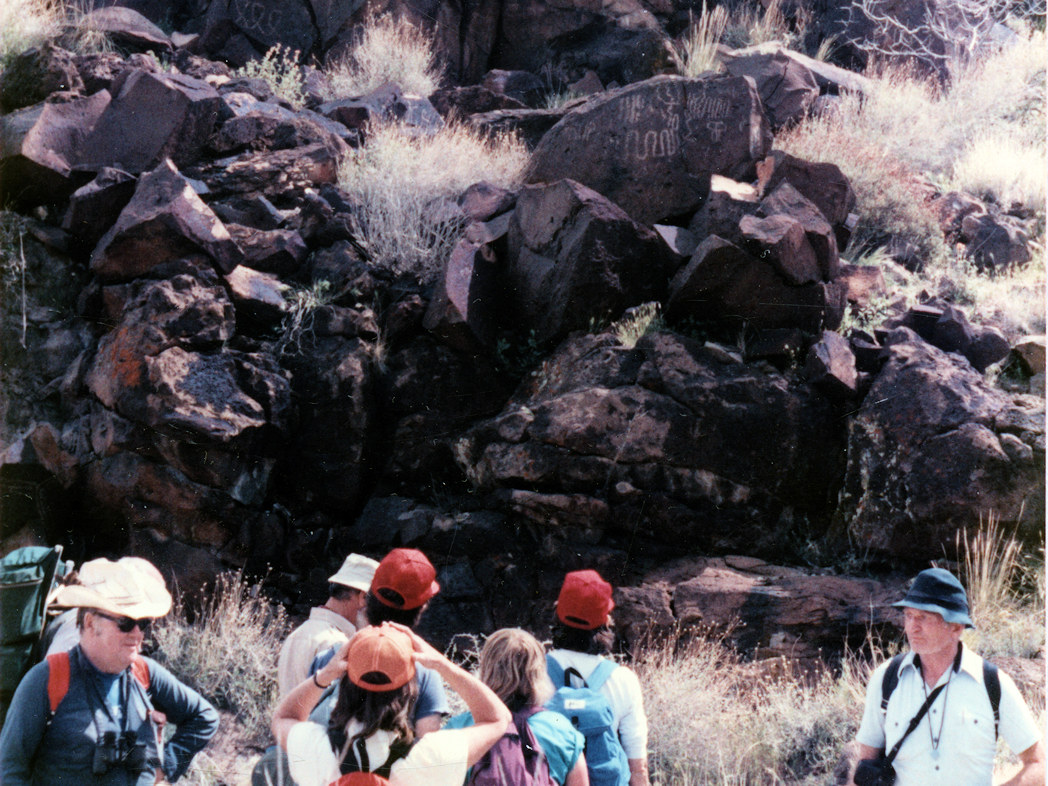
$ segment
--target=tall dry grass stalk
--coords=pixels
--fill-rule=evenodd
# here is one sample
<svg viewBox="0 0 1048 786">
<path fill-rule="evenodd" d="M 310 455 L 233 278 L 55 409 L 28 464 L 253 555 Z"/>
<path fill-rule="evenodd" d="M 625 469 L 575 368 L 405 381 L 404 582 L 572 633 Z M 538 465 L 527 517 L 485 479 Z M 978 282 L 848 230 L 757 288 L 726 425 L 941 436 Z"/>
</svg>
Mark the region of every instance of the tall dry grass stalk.
<svg viewBox="0 0 1048 786">
<path fill-rule="evenodd" d="M 325 69 L 331 86 L 331 99 L 364 95 L 389 82 L 395 83 L 405 93 L 428 97 L 439 87 L 442 75 L 432 44 L 432 39 L 405 19 L 389 14 L 377 15 L 371 12 L 361 27 L 359 42 L 346 57 Z"/>
<path fill-rule="evenodd" d="M 693 78 L 705 72 L 721 70 L 721 65 L 717 57 L 717 48 L 728 24 L 728 13 L 725 6 L 719 4 L 711 12 L 704 1 L 698 20 L 692 19 L 686 34 L 676 48 L 678 71 L 683 76 Z"/>
<path fill-rule="evenodd" d="M 514 135 L 487 136 L 461 124 L 451 123 L 433 135 L 415 134 L 395 124 L 376 127 L 369 134 L 365 145 L 351 152 L 340 173 L 340 185 L 364 206 L 356 221 L 357 237 L 377 265 L 399 274 L 411 275 L 424 282 L 432 281 L 443 269 L 449 252 L 464 230 L 461 213 L 452 203 L 467 187 L 482 180 L 508 189 L 518 185 L 528 154 L 522 142 Z"/>
<path fill-rule="evenodd" d="M 261 591 L 261 584 L 248 584 L 239 573 L 220 575 L 192 622 L 182 599 L 178 601 L 173 612 L 156 626 L 157 658 L 179 677 L 221 708 L 235 713 L 249 740 L 263 746 L 269 739 L 269 726 L 278 695 L 276 676 L 277 655 L 289 627 L 283 607 L 269 603 Z"/>
<path fill-rule="evenodd" d="M 978 627 L 966 633 L 966 641 L 984 657 L 1034 657 L 1043 649 L 1045 642 L 1045 584 L 1043 562 L 1029 563 L 1021 543 L 1013 536 L 1002 531 L 998 514 L 991 512 L 984 520 L 981 516 L 978 530 L 971 536 L 966 530 L 958 534 L 956 548 L 963 559 L 962 571 L 972 617 Z"/>
<path fill-rule="evenodd" d="M 41 44 L 60 35 L 67 18 L 66 3 L 55 0 L 4 0 L 0 5 L 0 72 L 4 69 L 11 59 L 27 49 Z"/>
</svg>

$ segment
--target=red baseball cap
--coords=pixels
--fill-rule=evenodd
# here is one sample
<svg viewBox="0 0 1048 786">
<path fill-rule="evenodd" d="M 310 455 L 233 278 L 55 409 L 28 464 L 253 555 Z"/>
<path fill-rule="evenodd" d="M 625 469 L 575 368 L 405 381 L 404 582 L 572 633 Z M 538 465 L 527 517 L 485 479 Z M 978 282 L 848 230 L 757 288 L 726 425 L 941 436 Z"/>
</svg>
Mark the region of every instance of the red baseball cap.
<svg viewBox="0 0 1048 786">
<path fill-rule="evenodd" d="M 435 580 L 436 570 L 425 555 L 421 551 L 414 549 L 398 548 L 393 550 L 379 563 L 371 583 L 371 592 L 382 604 L 399 609 L 414 609 L 419 607 L 439 592 L 441 585 Z"/>
<path fill-rule="evenodd" d="M 615 606 L 612 597 L 612 587 L 594 570 L 571 571 L 566 575 L 558 597 L 556 611 L 558 619 L 567 626 L 587 630 L 596 629 L 607 622 L 608 616 Z"/>
<path fill-rule="evenodd" d="M 412 641 L 408 635 L 388 625 L 365 627 L 351 637 L 347 654 L 347 675 L 353 684 L 367 691 L 382 692 L 395 690 L 403 686 L 415 676 Z"/>
</svg>

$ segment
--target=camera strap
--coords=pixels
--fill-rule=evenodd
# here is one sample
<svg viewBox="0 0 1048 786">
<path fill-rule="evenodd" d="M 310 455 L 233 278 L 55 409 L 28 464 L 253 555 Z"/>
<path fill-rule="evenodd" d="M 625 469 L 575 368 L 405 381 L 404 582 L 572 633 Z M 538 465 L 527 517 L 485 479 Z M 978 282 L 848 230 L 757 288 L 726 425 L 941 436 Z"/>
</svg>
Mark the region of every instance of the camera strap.
<svg viewBox="0 0 1048 786">
<path fill-rule="evenodd" d="M 945 685 L 938 685 L 927 697 L 917 713 L 910 722 L 906 730 L 902 736 L 893 747 L 886 757 L 887 762 L 890 764 L 894 759 L 906 738 L 914 731 L 937 697 L 945 687 Z"/>
</svg>

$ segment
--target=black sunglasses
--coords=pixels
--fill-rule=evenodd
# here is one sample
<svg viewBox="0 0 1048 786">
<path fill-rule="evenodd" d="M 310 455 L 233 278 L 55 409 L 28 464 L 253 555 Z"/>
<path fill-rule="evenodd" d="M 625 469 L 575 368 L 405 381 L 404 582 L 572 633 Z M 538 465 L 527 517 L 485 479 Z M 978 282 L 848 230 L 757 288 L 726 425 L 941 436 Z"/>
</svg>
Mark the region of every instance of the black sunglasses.
<svg viewBox="0 0 1048 786">
<path fill-rule="evenodd" d="M 149 618 L 135 619 L 125 616 L 116 617 L 99 611 L 92 611 L 97 615 L 112 621 L 121 632 L 128 633 L 132 631 L 136 626 L 145 634 L 149 632 L 149 628 L 155 619 Z"/>
</svg>

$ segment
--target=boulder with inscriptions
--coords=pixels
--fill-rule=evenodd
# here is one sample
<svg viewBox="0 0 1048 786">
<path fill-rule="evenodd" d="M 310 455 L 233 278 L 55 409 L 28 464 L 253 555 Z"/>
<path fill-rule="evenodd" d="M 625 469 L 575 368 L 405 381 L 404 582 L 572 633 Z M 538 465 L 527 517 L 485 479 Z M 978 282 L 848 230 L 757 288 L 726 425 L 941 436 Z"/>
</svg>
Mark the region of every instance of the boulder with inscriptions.
<svg viewBox="0 0 1048 786">
<path fill-rule="evenodd" d="M 80 157 L 84 142 L 110 103 L 109 92 L 101 91 L 91 96 L 58 103 L 46 102 L 0 116 L 0 193 L 20 206 L 61 203 L 75 188 L 72 172 Z"/>
<path fill-rule="evenodd" d="M 545 341 L 588 326 L 592 319 L 617 318 L 626 307 L 662 298 L 670 270 L 671 252 L 657 233 L 631 219 L 624 211 L 596 192 L 569 179 L 553 183 L 527 186 L 520 191 L 510 224 L 507 257 L 504 273 L 514 325 L 526 334 L 532 330 L 537 341 Z"/>
<path fill-rule="evenodd" d="M 549 182 L 562 178 L 574 179 L 600 193 L 624 209 L 635 220 L 648 223 L 694 211 L 707 196 L 712 174 L 721 174 L 742 179 L 769 150 L 771 138 L 755 86 L 747 77 L 713 76 L 694 79 L 662 76 L 592 97 L 564 117 L 542 140 L 534 152 L 526 174 L 526 182 Z"/>
<path fill-rule="evenodd" d="M 261 55 L 277 45 L 303 56 L 312 50 L 317 41 L 317 29 L 314 24 L 312 10 L 306 0 L 213 0 L 208 7 L 200 42 L 204 51 L 213 56 L 227 49 L 239 39 L 244 40 Z"/>
<path fill-rule="evenodd" d="M 141 275 L 164 263 L 188 256 L 203 254 L 224 272 L 230 272 L 242 259 L 242 253 L 222 223 L 194 191 L 189 182 L 178 172 L 170 161 L 165 162 L 139 179 L 134 195 L 113 226 L 101 239 L 91 255 L 90 269 L 99 276 L 112 279 L 126 279 Z"/>
<path fill-rule="evenodd" d="M 119 75 L 112 85 L 114 98 L 84 143 L 80 163 L 82 167 L 96 170 L 106 166 L 118 168 L 136 174 L 154 168 L 167 157 L 179 166 L 197 159 L 220 118 L 224 105 L 217 91 L 206 82 L 178 74 L 153 73 L 140 69 L 134 69 Z"/>
</svg>

